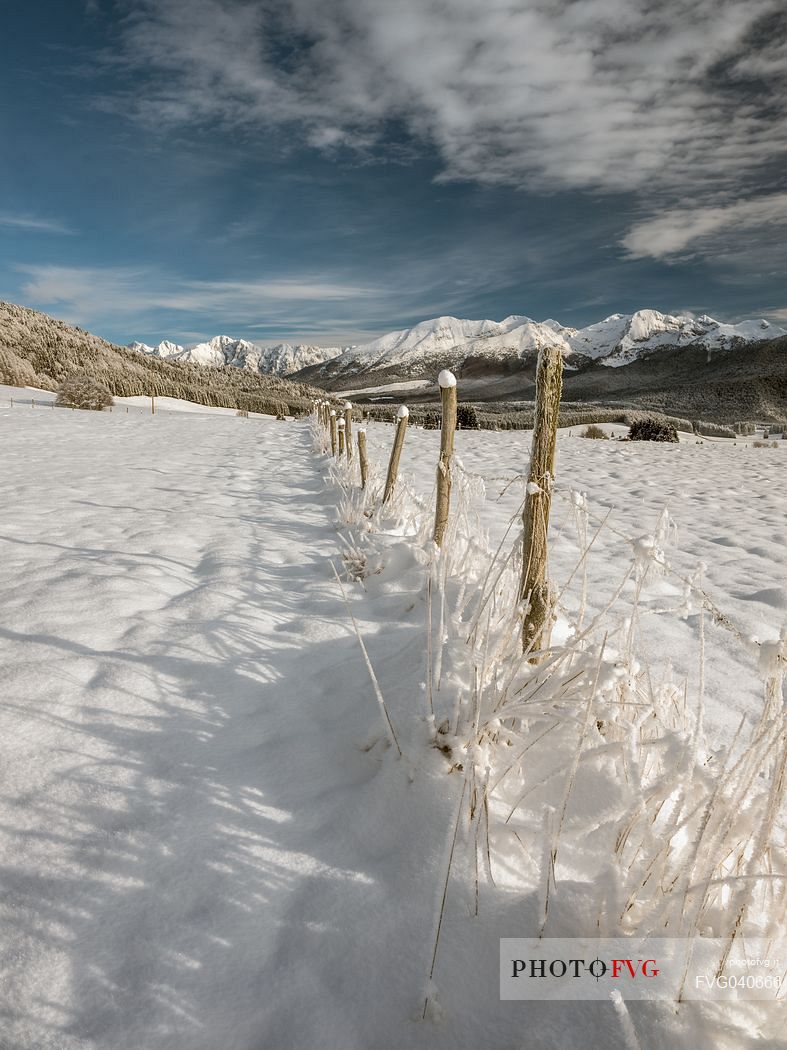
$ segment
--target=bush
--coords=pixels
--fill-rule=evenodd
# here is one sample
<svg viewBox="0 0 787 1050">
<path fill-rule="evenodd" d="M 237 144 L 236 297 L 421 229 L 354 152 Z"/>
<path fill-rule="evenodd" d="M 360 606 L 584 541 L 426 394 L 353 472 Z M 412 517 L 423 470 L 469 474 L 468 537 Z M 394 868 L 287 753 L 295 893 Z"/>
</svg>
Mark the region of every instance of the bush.
<svg viewBox="0 0 787 1050">
<path fill-rule="evenodd" d="M 630 426 L 629 440 L 638 440 L 668 442 L 678 442 L 677 431 L 672 424 L 651 417 L 647 417 L 636 421 Z"/>
<path fill-rule="evenodd" d="M 111 393 L 104 384 L 83 373 L 73 373 L 65 378 L 59 386 L 56 397 L 56 404 L 60 406 L 89 410 L 100 411 L 114 404 Z"/>
<path fill-rule="evenodd" d="M 461 403 L 457 407 L 457 427 L 460 429 L 479 429 L 479 423 L 477 411 L 473 405 Z"/>
<path fill-rule="evenodd" d="M 249 413 L 247 409 L 238 409 L 235 414 L 238 417 L 249 418 Z"/>
<path fill-rule="evenodd" d="M 581 436 L 585 438 L 594 439 L 606 439 L 607 435 L 600 427 L 595 424 L 591 424 L 585 428 L 585 429 Z"/>
</svg>

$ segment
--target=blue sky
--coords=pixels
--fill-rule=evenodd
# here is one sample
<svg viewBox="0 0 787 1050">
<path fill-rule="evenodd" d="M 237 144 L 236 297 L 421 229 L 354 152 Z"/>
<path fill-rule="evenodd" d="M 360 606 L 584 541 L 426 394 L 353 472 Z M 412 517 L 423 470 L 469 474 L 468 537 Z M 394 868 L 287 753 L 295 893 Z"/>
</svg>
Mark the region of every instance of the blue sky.
<svg viewBox="0 0 787 1050">
<path fill-rule="evenodd" d="M 440 314 L 499 319 L 513 312 L 580 325 L 643 307 L 699 313 L 733 321 L 752 316 L 787 320 L 787 187 L 783 175 L 787 133 L 787 20 L 770 0 L 665 0 L 655 8 L 644 0 L 512 2 L 464 0 L 131 0 L 6 0 L 0 36 L 0 298 L 44 310 L 118 342 L 194 341 L 222 332 L 263 342 L 287 340 L 333 344 L 354 342 Z"/>
</svg>

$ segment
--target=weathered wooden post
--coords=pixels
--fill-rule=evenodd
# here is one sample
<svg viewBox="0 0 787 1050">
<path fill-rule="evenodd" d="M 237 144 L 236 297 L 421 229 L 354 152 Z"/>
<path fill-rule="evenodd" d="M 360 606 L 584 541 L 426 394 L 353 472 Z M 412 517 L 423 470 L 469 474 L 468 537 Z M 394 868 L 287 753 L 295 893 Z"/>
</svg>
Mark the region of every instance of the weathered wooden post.
<svg viewBox="0 0 787 1050">
<path fill-rule="evenodd" d="M 554 471 L 558 418 L 562 387 L 563 357 L 558 347 L 546 347 L 540 351 L 537 366 L 535 411 L 529 477 L 523 513 L 524 534 L 522 575 L 520 597 L 527 607 L 523 623 L 522 643 L 524 652 L 543 650 L 549 645 L 554 604 L 549 582 L 546 576 L 548 549 L 548 532 Z M 539 656 L 530 660 L 538 663 Z"/>
<path fill-rule="evenodd" d="M 155 415 L 155 397 L 151 395 L 151 413 Z"/>
<path fill-rule="evenodd" d="M 331 409 L 329 418 L 330 424 L 331 453 L 334 457 L 337 453 L 338 444 L 336 411 Z"/>
<path fill-rule="evenodd" d="M 450 370 L 442 370 L 437 378 L 441 390 L 442 418 L 440 455 L 437 473 L 437 486 L 434 537 L 437 546 L 442 546 L 449 515 L 451 487 L 451 466 L 457 417 L 457 395 L 456 378 Z"/>
<path fill-rule="evenodd" d="M 345 447 L 348 460 L 352 459 L 352 405 L 349 401 L 344 403 L 345 437 Z"/>
<path fill-rule="evenodd" d="M 394 491 L 397 479 L 400 460 L 408 422 L 409 414 L 408 408 L 402 404 L 397 411 L 397 423 L 394 440 L 389 462 L 383 498 L 383 503 L 387 503 Z"/>
<path fill-rule="evenodd" d="M 367 457 L 366 434 L 365 428 L 359 428 L 357 432 L 357 440 L 360 466 L 361 486 L 362 490 L 366 488 L 368 473 L 368 462 Z"/>
<path fill-rule="evenodd" d="M 342 416 L 337 418 L 338 438 L 338 453 L 340 457 L 343 453 L 345 448 L 345 420 Z"/>
</svg>

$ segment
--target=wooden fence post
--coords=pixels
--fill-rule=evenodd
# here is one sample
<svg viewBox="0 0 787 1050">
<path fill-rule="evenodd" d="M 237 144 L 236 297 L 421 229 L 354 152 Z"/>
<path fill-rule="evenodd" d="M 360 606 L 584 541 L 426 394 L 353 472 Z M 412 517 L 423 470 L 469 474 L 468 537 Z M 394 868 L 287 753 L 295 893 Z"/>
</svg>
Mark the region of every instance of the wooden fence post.
<svg viewBox="0 0 787 1050">
<path fill-rule="evenodd" d="M 353 451 L 352 446 L 352 405 L 349 401 L 344 403 L 345 437 L 345 447 L 348 460 L 352 458 Z"/>
<path fill-rule="evenodd" d="M 155 397 L 151 395 L 151 413 L 155 415 Z"/>
<path fill-rule="evenodd" d="M 366 432 L 365 428 L 359 428 L 357 432 L 357 440 L 360 466 L 361 486 L 362 490 L 366 488 L 368 473 L 367 448 L 366 443 Z"/>
<path fill-rule="evenodd" d="M 388 468 L 383 498 L 383 503 L 387 503 L 394 491 L 398 475 L 399 464 L 409 417 L 409 409 L 403 405 L 397 410 L 397 425 Z"/>
<path fill-rule="evenodd" d="M 338 438 L 338 453 L 340 457 L 343 453 L 345 448 L 345 420 L 342 416 L 337 418 Z"/>
<path fill-rule="evenodd" d="M 457 417 L 457 394 L 456 379 L 453 373 L 448 370 L 442 370 L 437 378 L 441 391 L 442 417 L 440 455 L 437 473 L 437 489 L 434 534 L 434 540 L 438 547 L 442 545 L 449 515 L 451 488 L 451 466 Z"/>
<path fill-rule="evenodd" d="M 330 424 L 331 453 L 334 457 L 337 453 L 338 443 L 337 429 L 337 419 L 335 410 L 331 410 L 329 418 Z"/>
<path fill-rule="evenodd" d="M 548 531 L 553 481 L 559 408 L 562 389 L 563 357 L 558 347 L 546 347 L 540 351 L 537 365 L 535 410 L 529 476 L 523 514 L 523 559 L 520 598 L 528 607 L 523 622 L 522 645 L 525 652 L 543 650 L 549 645 L 553 608 L 553 598 L 546 575 L 548 550 Z M 541 658 L 537 657 L 530 660 L 535 663 Z"/>
</svg>

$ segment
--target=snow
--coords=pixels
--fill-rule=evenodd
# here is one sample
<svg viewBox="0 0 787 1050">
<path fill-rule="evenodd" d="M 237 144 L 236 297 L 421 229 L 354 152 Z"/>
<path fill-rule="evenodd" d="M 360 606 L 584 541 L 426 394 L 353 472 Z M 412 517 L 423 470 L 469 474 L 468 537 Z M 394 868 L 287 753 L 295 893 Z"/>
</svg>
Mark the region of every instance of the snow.
<svg viewBox="0 0 787 1050">
<path fill-rule="evenodd" d="M 449 370 L 443 369 L 438 376 L 438 383 L 441 389 L 456 387 L 457 383 L 455 375 Z"/>
<path fill-rule="evenodd" d="M 397 419 L 405 419 L 409 417 L 409 410 L 407 406 L 401 405 L 397 411 Z"/>
<path fill-rule="evenodd" d="M 455 777 L 436 748 L 416 747 L 429 733 L 419 714 L 424 701 L 425 558 L 407 522 L 391 518 L 369 548 L 360 548 L 305 425 L 211 413 L 93 413 L 34 410 L 1 401 L 0 428 L 4 447 L 2 592 L 0 838 L 3 872 L 3 1044 L 18 1050 L 160 1050 L 314 1050 L 449 1050 L 636 1045 L 748 1050 L 780 1044 L 780 1017 L 764 1005 L 711 1012 L 701 1004 L 646 1004 L 500 1003 L 498 996 L 498 938 L 528 933 L 539 908 L 538 888 L 523 895 L 512 887 L 533 865 L 524 852 L 498 888 L 483 881 L 477 918 L 471 883 L 450 884 L 434 978 L 427 984 L 457 798 Z M 705 588 L 742 630 L 769 644 L 762 659 L 775 665 L 785 611 L 783 451 L 727 442 L 669 446 L 585 440 L 566 433 L 559 436 L 551 574 L 564 581 L 578 558 L 571 522 L 584 503 L 568 497 L 569 484 L 621 534 L 656 537 L 665 501 L 679 527 L 668 557 L 686 572 L 706 561 Z M 529 434 L 459 431 L 455 442 L 469 482 L 488 493 L 477 500 L 480 525 L 496 546 L 521 498 L 522 484 L 505 485 L 527 466 Z M 707 624 L 706 720 L 715 746 L 762 701 L 744 651 L 719 627 Z M 693 676 L 700 617 L 660 617 L 656 609 L 682 600 L 664 576 L 647 593 L 655 668 L 668 654 L 677 670 Z M 409 427 L 399 474 L 429 508 L 440 434 Z M 602 606 L 631 552 L 615 533 L 601 533 L 593 547 L 588 584 L 590 607 Z M 369 460 L 386 463 L 394 427 L 368 423 Z M 386 746 L 379 697 L 402 735 L 404 759 Z M 369 556 L 364 579 L 344 581 L 347 605 L 333 573 Z M 349 612 L 367 648 L 376 688 L 363 661 Z M 444 667 L 444 689 L 456 688 L 458 668 Z M 425 992 L 430 991 L 430 1014 L 420 1020 Z"/>
</svg>

